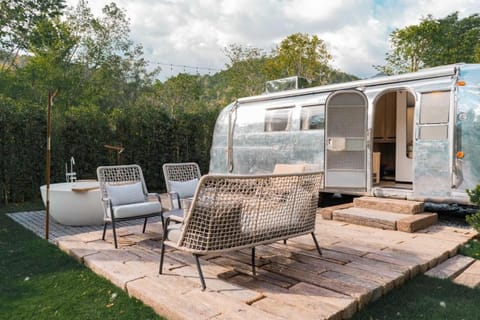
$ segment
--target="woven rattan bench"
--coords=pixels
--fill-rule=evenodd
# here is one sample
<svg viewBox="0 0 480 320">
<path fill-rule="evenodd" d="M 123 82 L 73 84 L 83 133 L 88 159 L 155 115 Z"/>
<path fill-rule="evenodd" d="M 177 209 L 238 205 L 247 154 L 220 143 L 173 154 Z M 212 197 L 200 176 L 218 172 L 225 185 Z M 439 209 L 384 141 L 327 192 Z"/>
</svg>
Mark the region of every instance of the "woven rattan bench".
<svg viewBox="0 0 480 320">
<path fill-rule="evenodd" d="M 196 189 L 193 201 L 182 224 L 170 224 L 168 217 L 164 225 L 164 233 L 161 245 L 161 252 L 159 273 L 162 273 L 165 245 L 193 254 L 195 258 L 203 290 L 206 287 L 199 261 L 199 255 L 217 253 L 248 248 L 252 248 L 252 272 L 255 276 L 255 246 L 274 242 L 311 233 L 319 255 L 321 251 L 314 234 L 316 211 L 319 193 L 322 183 L 323 173 L 319 172 L 294 174 L 251 176 L 233 176 L 207 175 L 202 177 Z"/>
</svg>

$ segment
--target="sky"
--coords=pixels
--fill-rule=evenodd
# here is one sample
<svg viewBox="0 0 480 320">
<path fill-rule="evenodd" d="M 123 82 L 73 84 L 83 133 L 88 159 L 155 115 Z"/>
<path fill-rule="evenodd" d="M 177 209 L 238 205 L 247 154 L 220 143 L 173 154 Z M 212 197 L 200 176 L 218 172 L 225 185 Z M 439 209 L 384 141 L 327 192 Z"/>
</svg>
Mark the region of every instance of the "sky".
<svg viewBox="0 0 480 320">
<path fill-rule="evenodd" d="M 294 33 L 306 33 L 310 35 L 316 35 L 325 42 L 333 58 L 332 67 L 365 79 L 378 73 L 372 65 L 384 65 L 385 55 L 389 50 L 389 35 L 395 29 L 419 23 L 421 19 L 430 14 L 436 18 L 442 18 L 458 10 L 461 18 L 480 12 L 480 0 L 474 0 L 383 0 L 225 0 L 89 0 L 88 4 L 95 16 L 100 16 L 102 7 L 108 3 L 114 2 L 123 9 L 130 20 L 131 40 L 143 45 L 145 56 L 152 66 L 161 66 L 160 78 L 164 80 L 181 72 L 206 74 L 217 72 L 225 67 L 228 60 L 223 49 L 231 44 L 261 48 L 269 52 L 288 36 Z M 79 0 L 67 0 L 68 6 L 76 5 Z"/>
</svg>

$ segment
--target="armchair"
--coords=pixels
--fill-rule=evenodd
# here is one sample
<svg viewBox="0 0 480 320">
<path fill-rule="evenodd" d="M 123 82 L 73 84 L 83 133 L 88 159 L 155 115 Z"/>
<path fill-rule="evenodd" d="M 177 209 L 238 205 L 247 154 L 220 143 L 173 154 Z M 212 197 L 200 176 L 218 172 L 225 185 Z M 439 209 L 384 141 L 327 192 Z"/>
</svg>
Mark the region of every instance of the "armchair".
<svg viewBox="0 0 480 320">
<path fill-rule="evenodd" d="M 191 162 L 187 163 L 167 163 L 163 165 L 163 171 L 167 190 L 169 197 L 171 209 L 181 208 L 183 199 L 193 198 L 197 185 L 201 177 L 200 169 L 197 163 Z"/>
<path fill-rule="evenodd" d="M 161 202 L 158 194 L 148 193 L 141 168 L 137 165 L 120 165 L 118 166 L 102 166 L 97 168 L 97 175 L 100 187 L 104 212 L 104 224 L 102 240 L 105 240 L 105 235 L 108 224 L 111 222 L 114 239 L 115 248 L 118 248 L 116 233 L 116 222 L 120 221 L 138 219 L 144 219 L 142 232 L 145 232 L 148 217 L 160 216 L 163 224 L 163 219 Z M 149 201 L 149 196 L 155 196 L 157 201 Z"/>
</svg>

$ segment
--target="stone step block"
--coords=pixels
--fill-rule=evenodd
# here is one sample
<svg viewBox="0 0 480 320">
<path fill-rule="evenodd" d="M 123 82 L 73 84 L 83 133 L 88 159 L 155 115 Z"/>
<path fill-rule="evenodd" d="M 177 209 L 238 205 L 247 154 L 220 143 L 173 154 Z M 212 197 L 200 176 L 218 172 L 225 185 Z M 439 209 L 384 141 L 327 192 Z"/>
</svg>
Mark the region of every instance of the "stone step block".
<svg viewBox="0 0 480 320">
<path fill-rule="evenodd" d="M 477 260 L 466 269 L 458 276 L 454 279 L 454 282 L 458 284 L 464 285 L 472 288 L 479 287 L 480 287 L 480 260 Z"/>
<path fill-rule="evenodd" d="M 368 197 L 360 197 L 354 199 L 354 206 L 358 208 L 364 208 L 391 212 L 403 214 L 413 214 L 420 213 L 424 211 L 424 202 L 395 199 L 388 198 Z"/>
<path fill-rule="evenodd" d="M 353 207 L 353 202 L 349 202 L 351 203 L 348 203 L 332 206 L 322 208 L 318 208 L 317 210 L 317 214 L 320 213 L 323 219 L 328 220 L 332 220 L 332 215 L 335 210 L 345 209 Z"/>
<path fill-rule="evenodd" d="M 413 215 L 409 215 L 397 221 L 397 230 L 405 232 L 412 233 L 430 226 L 437 223 L 438 219 L 437 213 L 421 213 Z"/>
<path fill-rule="evenodd" d="M 356 207 L 353 207 L 345 209 L 333 211 L 333 220 L 341 221 L 356 224 L 379 228 L 383 229 L 396 230 L 397 226 L 397 221 L 405 217 L 404 215 L 390 212 Z"/>
<path fill-rule="evenodd" d="M 450 278 L 454 278 L 464 271 L 467 268 L 476 260 L 473 258 L 461 255 L 457 255 L 445 261 L 433 268 L 426 272 L 425 275 L 429 276 L 443 279 Z"/>
</svg>

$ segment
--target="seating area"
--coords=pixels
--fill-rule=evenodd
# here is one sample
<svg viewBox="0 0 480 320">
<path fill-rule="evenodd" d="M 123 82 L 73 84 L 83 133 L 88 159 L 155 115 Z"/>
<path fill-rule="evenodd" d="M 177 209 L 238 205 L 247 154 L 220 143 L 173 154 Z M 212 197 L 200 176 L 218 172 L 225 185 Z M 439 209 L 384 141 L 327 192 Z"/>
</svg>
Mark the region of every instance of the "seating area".
<svg viewBox="0 0 480 320">
<path fill-rule="evenodd" d="M 431 269 L 438 273 L 461 260 L 467 278 L 479 265 L 456 255 L 460 246 L 476 236 L 474 231 L 433 226 L 422 228 L 415 234 L 365 227 L 339 221 L 318 219 L 324 212 L 318 208 L 318 197 L 323 185 L 323 172 L 309 164 L 277 164 L 270 175 L 202 175 L 196 163 L 170 163 L 162 166 L 168 193 L 163 195 L 148 192 L 142 170 L 139 165 L 126 165 L 99 167 L 97 173 L 104 211 L 104 225 L 75 228 L 54 223 L 51 240 L 61 249 L 159 313 L 170 318 L 186 319 L 197 318 L 247 318 L 280 319 L 299 317 L 303 319 L 350 319 L 356 312 L 414 276 Z M 43 234 L 42 215 L 25 213 L 12 218 L 38 234 Z M 105 236 L 109 223 L 114 237 Z"/>
<path fill-rule="evenodd" d="M 191 205 L 182 224 L 169 224 L 169 218 L 165 223 L 161 248 L 160 273 L 162 273 L 165 245 L 193 254 L 196 260 L 202 288 L 206 287 L 199 262 L 198 256 L 213 253 L 218 254 L 248 248 L 252 250 L 252 272 L 255 276 L 255 246 L 271 243 L 306 234 L 311 234 L 319 255 L 321 251 L 314 233 L 316 212 L 323 174 L 318 172 L 314 173 L 250 176 L 233 176 L 207 175 L 201 178 Z"/>
</svg>

